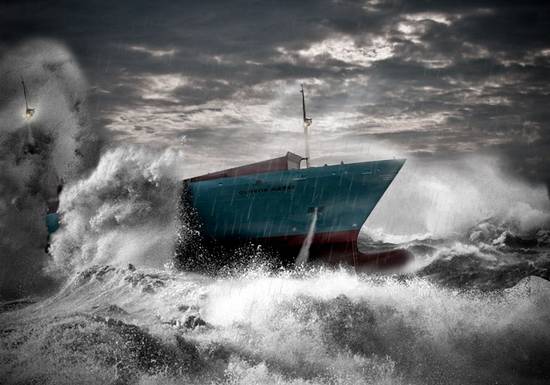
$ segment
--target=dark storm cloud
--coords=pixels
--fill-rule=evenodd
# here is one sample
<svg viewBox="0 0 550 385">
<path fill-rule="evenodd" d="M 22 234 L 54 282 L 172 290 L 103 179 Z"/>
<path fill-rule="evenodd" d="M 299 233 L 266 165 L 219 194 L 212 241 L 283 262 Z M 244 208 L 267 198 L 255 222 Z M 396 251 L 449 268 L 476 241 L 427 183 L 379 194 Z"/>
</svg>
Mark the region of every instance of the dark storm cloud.
<svg viewBox="0 0 550 385">
<path fill-rule="evenodd" d="M 258 104 L 270 102 L 274 98 L 273 81 L 295 84 L 304 81 L 309 84 L 311 110 L 317 122 L 343 111 L 353 115 L 342 122 L 342 135 L 352 137 L 378 137 L 403 146 L 408 153 L 442 155 L 470 151 L 493 152 L 507 158 L 510 168 L 533 180 L 550 182 L 550 173 L 547 169 L 550 151 L 550 114 L 547 109 L 550 92 L 550 6 L 544 2 L 458 1 L 318 1 L 237 1 L 179 2 L 167 1 L 97 2 L 20 2 L 2 6 L 0 13 L 2 36 L 0 52 L 18 42 L 35 36 L 57 38 L 69 45 L 88 74 L 93 85 L 97 119 L 107 124 L 130 122 L 129 128 L 113 127 L 120 139 L 154 132 L 154 138 L 167 139 L 185 137 L 198 147 L 218 146 L 221 137 L 238 139 L 240 145 L 251 134 L 246 127 L 246 116 L 227 115 L 223 129 L 213 130 L 208 121 L 199 121 L 213 107 L 215 114 L 225 114 L 225 103 Z M 163 129 L 131 114 L 145 109 L 163 115 L 172 122 Z M 276 112 L 293 116 L 297 111 L 293 100 L 284 99 Z M 342 49 L 330 41 L 350 39 Z M 185 124 L 186 131 L 182 133 L 177 127 Z"/>
</svg>

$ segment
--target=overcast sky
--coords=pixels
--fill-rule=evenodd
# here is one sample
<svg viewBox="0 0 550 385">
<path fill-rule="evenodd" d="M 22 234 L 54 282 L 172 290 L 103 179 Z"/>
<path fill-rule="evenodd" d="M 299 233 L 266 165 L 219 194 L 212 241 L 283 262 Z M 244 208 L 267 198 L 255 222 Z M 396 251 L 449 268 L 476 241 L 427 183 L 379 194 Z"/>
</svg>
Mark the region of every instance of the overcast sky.
<svg viewBox="0 0 550 385">
<path fill-rule="evenodd" d="M 305 84 L 313 125 L 312 157 L 321 162 L 331 157 L 347 159 L 371 158 L 387 154 L 436 160 L 468 154 L 493 154 L 503 159 L 509 171 L 533 181 L 550 183 L 550 2 L 464 1 L 304 1 L 153 1 L 20 1 L 0 5 L 0 55 L 29 38 L 48 38 L 63 42 L 74 54 L 91 86 L 91 112 L 96 124 L 109 129 L 113 143 L 130 142 L 177 145 L 198 156 L 232 165 L 256 157 L 274 156 L 290 150 L 303 153 L 299 83 Z"/>
</svg>

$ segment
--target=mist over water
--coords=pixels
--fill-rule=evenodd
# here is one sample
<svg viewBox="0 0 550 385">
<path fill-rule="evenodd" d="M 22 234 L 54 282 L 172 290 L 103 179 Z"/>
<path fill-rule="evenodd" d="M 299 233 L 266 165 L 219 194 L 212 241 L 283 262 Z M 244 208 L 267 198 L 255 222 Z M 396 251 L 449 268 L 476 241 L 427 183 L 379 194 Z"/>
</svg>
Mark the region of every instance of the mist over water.
<svg viewBox="0 0 550 385">
<path fill-rule="evenodd" d="M 408 239 L 423 238 L 439 238 L 460 237 L 472 227 L 485 220 L 490 219 L 501 224 L 506 224 L 518 234 L 529 234 L 550 223 L 550 202 L 545 185 L 531 185 L 508 176 L 503 172 L 497 159 L 489 157 L 471 155 L 451 161 L 426 162 L 415 159 L 408 160 L 402 170 L 366 222 L 363 229 L 375 238 L 401 242 Z"/>
<path fill-rule="evenodd" d="M 19 74 L 2 71 L 6 88 L 0 99 L 1 135 L 1 293 L 3 299 L 26 298 L 0 303 L 0 383 L 89 384 L 258 384 L 480 384 L 493 383 L 544 384 L 550 375 L 546 357 L 550 357 L 550 285 L 548 281 L 550 264 L 550 208 L 546 189 L 513 179 L 502 172 L 496 159 L 475 156 L 435 164 L 410 158 L 361 231 L 361 248 L 402 247 L 412 252 L 416 259 L 401 271 L 389 273 L 357 273 L 348 267 L 329 269 L 308 267 L 295 271 L 274 270 L 251 251 L 251 266 L 216 276 L 174 269 L 174 248 L 183 225 L 177 216 L 182 179 L 196 174 L 187 154 L 176 148 L 159 149 L 129 145 L 99 150 L 98 135 L 89 125 L 85 111 L 85 83 L 71 55 L 60 44 L 40 42 L 18 47 L 1 67 L 9 70 L 22 65 L 37 113 L 29 126 L 22 116 Z M 61 177 L 64 187 L 60 197 L 61 229 L 52 236 L 50 255 L 43 252 L 47 232 L 43 220 L 46 204 Z M 29 131 L 37 149 L 28 151 Z"/>
<path fill-rule="evenodd" d="M 38 40 L 26 43 L 14 48 L 3 57 L 0 63 L 0 167 L 0 230 L 2 234 L 0 241 L 0 260 L 2 267 L 0 274 L 0 298 L 18 297 L 45 290 L 52 284 L 51 279 L 40 273 L 46 262 L 44 251 L 47 235 L 44 220 L 49 198 L 54 197 L 59 183 L 71 183 L 82 177 L 95 163 L 99 155 L 99 135 L 90 126 L 86 110 L 87 84 L 75 60 L 65 47 L 53 41 Z M 25 118 L 25 103 L 21 81 L 24 77 L 29 93 L 29 106 L 36 110 L 32 119 Z"/>
</svg>

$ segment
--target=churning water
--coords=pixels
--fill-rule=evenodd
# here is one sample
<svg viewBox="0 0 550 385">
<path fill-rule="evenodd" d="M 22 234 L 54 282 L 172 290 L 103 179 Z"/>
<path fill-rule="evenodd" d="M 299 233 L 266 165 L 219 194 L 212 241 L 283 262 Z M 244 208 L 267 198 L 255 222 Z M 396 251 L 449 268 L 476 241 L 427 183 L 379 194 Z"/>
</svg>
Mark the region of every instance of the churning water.
<svg viewBox="0 0 550 385">
<path fill-rule="evenodd" d="M 56 117 L 63 116 L 62 124 L 45 115 L 31 128 L 36 148 L 30 153 L 21 150 L 27 136 L 26 124 L 2 119 L 1 154 L 1 174 L 2 292 L 5 296 L 0 317 L 0 384 L 488 384 L 546 384 L 550 376 L 550 253 L 549 210 L 546 190 L 503 177 L 490 162 L 472 165 L 472 159 L 460 161 L 453 166 L 426 166 L 410 161 L 366 224 L 361 235 L 361 248 L 371 249 L 392 245 L 408 249 L 416 258 L 411 264 L 393 273 L 356 273 L 348 268 L 304 268 L 297 271 L 278 270 L 262 262 L 262 251 L 251 250 L 248 258 L 256 262 L 212 276 L 175 269 L 174 246 L 186 225 L 178 222 L 179 180 L 194 173 L 187 167 L 185 154 L 175 148 L 158 151 L 136 146 L 115 147 L 104 151 L 97 162 L 86 163 L 94 154 L 94 138 L 85 129 L 79 92 L 66 92 L 66 83 L 43 85 Z M 64 224 L 53 237 L 49 257 L 42 251 L 45 237 L 41 210 L 52 183 L 41 177 L 51 168 L 66 181 L 59 205 Z M 31 58 L 32 64 L 63 56 L 63 51 L 52 57 Z M 15 106 L 2 104 L 1 117 L 8 116 Z M 73 67 L 39 65 L 57 71 Z"/>
</svg>

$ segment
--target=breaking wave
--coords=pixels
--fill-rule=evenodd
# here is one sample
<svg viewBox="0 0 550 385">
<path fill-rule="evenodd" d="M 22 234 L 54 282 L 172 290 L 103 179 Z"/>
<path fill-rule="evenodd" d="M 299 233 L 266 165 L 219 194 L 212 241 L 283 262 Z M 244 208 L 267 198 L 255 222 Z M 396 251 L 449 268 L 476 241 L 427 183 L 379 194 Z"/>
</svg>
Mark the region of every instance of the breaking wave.
<svg viewBox="0 0 550 385">
<path fill-rule="evenodd" d="M 140 383 L 293 384 L 428 384 L 543 383 L 549 374 L 545 359 L 550 353 L 550 334 L 546 326 L 550 320 L 550 283 L 537 277 L 526 278 L 510 289 L 491 294 L 469 291 L 459 293 L 419 278 L 376 277 L 343 271 L 312 270 L 308 272 L 268 274 L 260 269 L 225 279 L 165 270 L 95 266 L 79 272 L 55 297 L 2 315 L 2 352 L 0 370 L 6 383 Z"/>
<path fill-rule="evenodd" d="M 62 218 L 62 228 L 53 235 L 51 251 L 53 260 L 49 267 L 51 271 L 61 272 L 66 275 L 95 264 L 113 264 L 136 263 L 141 265 L 161 267 L 171 261 L 175 239 L 177 234 L 177 207 L 181 190 L 180 178 L 182 174 L 183 156 L 180 151 L 171 149 L 159 151 L 129 146 L 108 150 L 101 159 L 97 167 L 89 177 L 69 186 L 63 191 L 60 201 L 60 211 Z"/>
</svg>

